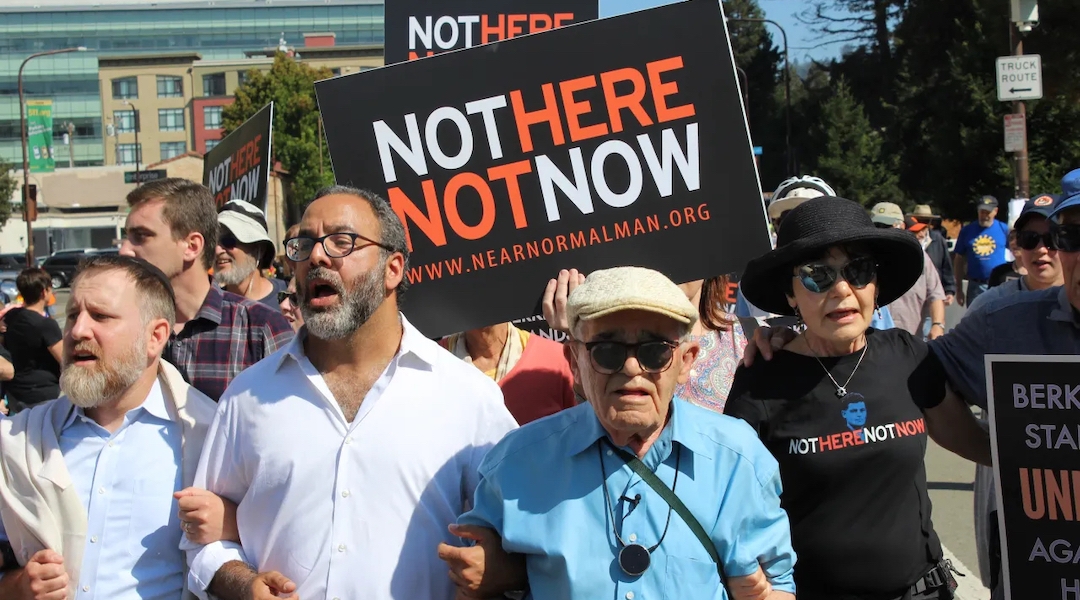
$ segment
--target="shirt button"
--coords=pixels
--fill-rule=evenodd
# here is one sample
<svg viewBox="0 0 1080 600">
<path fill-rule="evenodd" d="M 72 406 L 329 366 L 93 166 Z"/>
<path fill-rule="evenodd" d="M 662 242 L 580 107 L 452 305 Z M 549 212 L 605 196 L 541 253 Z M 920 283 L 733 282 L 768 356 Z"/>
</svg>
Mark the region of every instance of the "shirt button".
<svg viewBox="0 0 1080 600">
<path fill-rule="evenodd" d="M 613 451 L 609 449 L 609 450 L 606 451 L 606 454 L 609 456 L 613 455 Z"/>
<path fill-rule="evenodd" d="M 90 587 L 88 585 L 85 585 L 81 587 L 83 592 L 88 592 L 90 591 Z"/>
<path fill-rule="evenodd" d="M 629 535 L 628 539 L 632 542 L 636 542 L 637 541 L 637 537 L 635 533 L 634 535 L 633 533 Z"/>
<path fill-rule="evenodd" d="M 345 490 L 341 492 L 341 496 L 345 498 L 347 498 L 350 496 L 350 492 L 347 490 Z"/>
<path fill-rule="evenodd" d="M 633 592 L 631 591 L 632 592 L 627 592 L 625 596 L 626 600 L 633 600 L 633 599 L 635 596 Z"/>
<path fill-rule="evenodd" d="M 346 550 L 346 545 L 342 544 L 337 547 L 339 552 L 344 553 Z"/>
<path fill-rule="evenodd" d="M 347 437 L 344 441 L 345 444 L 350 444 L 353 442 L 353 438 L 351 437 Z"/>
<path fill-rule="evenodd" d="M 97 535 L 90 538 L 91 543 L 97 543 L 98 539 Z"/>
<path fill-rule="evenodd" d="M 114 447 L 114 442 L 110 441 L 111 442 L 108 442 L 107 446 L 111 448 L 112 447 Z"/>
<path fill-rule="evenodd" d="M 106 491 L 104 487 L 99 487 L 98 489 L 98 493 L 101 494 L 105 494 L 105 490 Z"/>
</svg>

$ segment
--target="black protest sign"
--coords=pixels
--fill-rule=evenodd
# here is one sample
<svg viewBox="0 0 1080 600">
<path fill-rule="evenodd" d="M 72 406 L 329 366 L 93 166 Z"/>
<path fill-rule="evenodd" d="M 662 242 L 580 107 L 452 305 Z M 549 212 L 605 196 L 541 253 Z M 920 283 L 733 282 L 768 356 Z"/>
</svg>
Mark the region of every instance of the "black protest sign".
<svg viewBox="0 0 1080 600">
<path fill-rule="evenodd" d="M 466 48 L 548 30 L 570 24 L 598 18 L 598 0 L 392 0 L 385 3 L 385 63 L 389 64 L 406 61 L 456 49 Z"/>
<path fill-rule="evenodd" d="M 204 161 L 203 184 L 209 187 L 218 207 L 231 200 L 243 200 L 265 210 L 269 180 L 273 115 L 273 101 L 242 124 L 205 155 Z"/>
<path fill-rule="evenodd" d="M 386 197 L 404 223 L 412 256 L 407 276 L 413 287 L 404 309 L 413 323 L 428 335 L 436 336 L 537 314 L 545 283 L 562 268 L 576 267 L 586 273 L 623 264 L 657 269 L 679 282 L 735 271 L 771 246 L 722 13 L 714 0 L 689 1 L 327 80 L 315 84 L 337 182 L 373 190 Z"/>
<path fill-rule="evenodd" d="M 1006 597 L 1015 600 L 1080 598 L 1080 356 L 1018 356 L 986 355 L 986 364 L 992 444 L 1003 552 L 1002 563 Z"/>
</svg>

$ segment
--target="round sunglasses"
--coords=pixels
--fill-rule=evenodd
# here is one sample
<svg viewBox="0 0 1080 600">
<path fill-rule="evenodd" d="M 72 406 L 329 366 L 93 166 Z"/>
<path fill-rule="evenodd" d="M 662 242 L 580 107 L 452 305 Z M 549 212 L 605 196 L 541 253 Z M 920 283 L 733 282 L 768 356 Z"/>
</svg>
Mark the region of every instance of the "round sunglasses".
<svg viewBox="0 0 1080 600">
<path fill-rule="evenodd" d="M 877 264 L 873 257 L 858 257 L 839 267 L 833 267 L 823 263 L 809 263 L 797 267 L 795 276 L 807 290 L 813 293 L 824 293 L 833 287 L 841 278 L 854 288 L 862 289 L 873 281 L 876 276 Z"/>
<path fill-rule="evenodd" d="M 670 367 L 675 351 L 680 345 L 676 342 L 665 340 L 651 340 L 631 344 L 614 341 L 603 341 L 589 342 L 584 344 L 590 355 L 593 368 L 599 373 L 609 375 L 622 371 L 628 357 L 633 355 L 643 370 L 648 373 L 655 374 L 663 372 Z"/>
</svg>

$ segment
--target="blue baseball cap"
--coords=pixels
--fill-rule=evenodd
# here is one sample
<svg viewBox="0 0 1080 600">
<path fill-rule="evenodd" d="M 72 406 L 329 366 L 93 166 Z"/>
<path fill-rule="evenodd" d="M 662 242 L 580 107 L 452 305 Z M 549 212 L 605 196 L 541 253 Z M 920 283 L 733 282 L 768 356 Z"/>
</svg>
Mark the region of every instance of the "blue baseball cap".
<svg viewBox="0 0 1080 600">
<path fill-rule="evenodd" d="M 1059 197 L 1052 194 L 1039 194 L 1034 196 L 1026 202 L 1019 215 L 1014 223 L 1013 228 L 1019 231 L 1031 216 L 1036 215 L 1040 215 L 1048 219 L 1050 218 L 1056 208 Z"/>
<path fill-rule="evenodd" d="M 1074 169 L 1065 175 L 1062 179 L 1061 183 L 1063 192 L 1053 212 L 1050 216 L 1052 218 L 1057 216 L 1064 210 L 1077 207 L 1080 207 L 1080 169 Z"/>
</svg>

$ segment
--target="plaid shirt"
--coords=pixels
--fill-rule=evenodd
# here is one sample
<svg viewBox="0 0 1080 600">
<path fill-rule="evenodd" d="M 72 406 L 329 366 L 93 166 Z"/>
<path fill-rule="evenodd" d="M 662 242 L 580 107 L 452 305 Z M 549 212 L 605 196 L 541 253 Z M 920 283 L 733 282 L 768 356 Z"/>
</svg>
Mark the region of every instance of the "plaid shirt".
<svg viewBox="0 0 1080 600">
<path fill-rule="evenodd" d="M 294 335 L 292 328 L 280 313 L 262 304 L 250 301 L 212 285 L 200 309 L 194 318 L 186 323 L 179 334 L 173 333 L 163 353 L 163 358 L 178 368 L 189 383 L 216 402 L 236 375 L 288 343 Z"/>
</svg>

